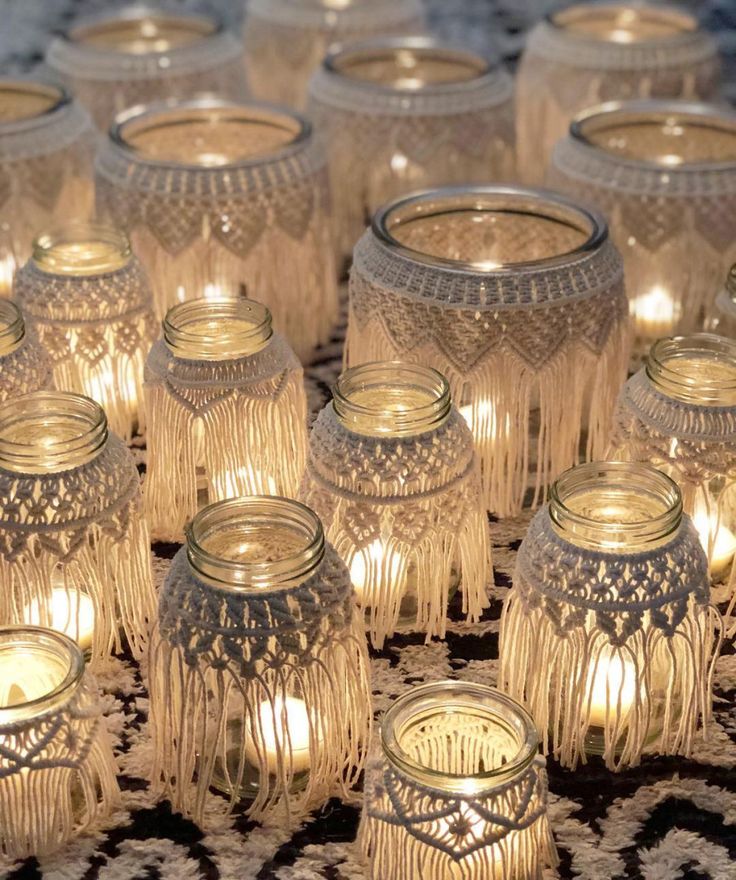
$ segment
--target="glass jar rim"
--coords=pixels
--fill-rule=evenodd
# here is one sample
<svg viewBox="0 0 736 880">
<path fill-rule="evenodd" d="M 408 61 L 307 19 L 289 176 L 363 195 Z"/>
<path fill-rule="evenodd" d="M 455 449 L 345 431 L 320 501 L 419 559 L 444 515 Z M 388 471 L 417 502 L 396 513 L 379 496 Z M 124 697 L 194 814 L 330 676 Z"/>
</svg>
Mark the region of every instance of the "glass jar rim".
<svg viewBox="0 0 736 880">
<path fill-rule="evenodd" d="M 544 21 L 556 31 L 572 38 L 599 44 L 613 42 L 599 39 L 594 36 L 569 30 L 569 24 L 560 19 L 576 14 L 582 17 L 597 17 L 602 18 L 605 13 L 611 14 L 629 10 L 648 20 L 679 22 L 681 27 L 671 33 L 629 43 L 615 42 L 614 44 L 623 48 L 634 47 L 641 49 L 649 46 L 658 47 L 664 44 L 671 44 L 689 38 L 699 30 L 696 18 L 683 10 L 671 5 L 659 6 L 638 5 L 634 3 L 595 3 L 583 2 L 545 13 Z"/>
<path fill-rule="evenodd" d="M 168 310 L 162 322 L 164 344 L 174 356 L 185 359 L 220 361 L 237 359 L 255 354 L 262 349 L 273 336 L 271 311 L 260 302 L 242 297 L 207 298 L 203 297 L 179 303 Z M 222 331 L 215 335 L 191 331 L 188 327 L 192 322 L 207 319 L 222 321 Z M 252 319 L 252 328 L 238 327 L 237 320 Z"/>
<path fill-rule="evenodd" d="M 661 392 L 684 402 L 699 405 L 720 405 L 725 394 L 736 400 L 736 340 L 709 333 L 698 333 L 685 336 L 670 337 L 657 340 L 651 347 L 645 367 L 647 377 Z M 716 375 L 707 381 L 701 376 L 690 376 L 668 365 L 675 361 L 693 355 L 716 362 L 725 362 L 733 367 L 735 377 L 719 379 Z"/>
<path fill-rule="evenodd" d="M 16 119 L 0 120 L 0 133 L 18 131 L 46 122 L 58 112 L 72 104 L 73 97 L 70 91 L 64 86 L 58 83 L 30 77 L 16 76 L 0 77 L 0 95 L 4 92 L 12 92 L 28 96 L 47 96 L 51 101 L 50 105 L 38 113 L 28 116 L 22 116 Z"/>
<path fill-rule="evenodd" d="M 112 225 L 95 221 L 75 221 L 64 225 L 54 227 L 37 235 L 32 244 L 32 258 L 35 265 L 47 274 L 56 274 L 86 276 L 102 274 L 118 271 L 130 262 L 133 256 L 130 240 L 123 230 Z M 53 250 L 61 244 L 104 243 L 117 252 L 118 258 L 111 266 L 110 258 L 95 254 L 88 256 L 80 255 L 77 259 L 54 257 Z"/>
<path fill-rule="evenodd" d="M 598 251 L 608 239 L 608 228 L 605 220 L 601 214 L 549 190 L 510 186 L 481 185 L 477 186 L 451 186 L 414 192 L 386 204 L 374 214 L 371 226 L 372 235 L 387 249 L 417 262 L 441 269 L 468 272 L 489 277 L 505 275 L 526 269 L 550 268 L 568 264 L 573 260 Z M 526 215 L 564 224 L 587 235 L 586 239 L 572 250 L 536 259 L 488 265 L 482 261 L 465 261 L 436 256 L 405 245 L 396 238 L 392 230 L 404 223 L 419 218 L 429 218 L 460 211 L 490 211 L 515 215 Z"/>
<path fill-rule="evenodd" d="M 23 315 L 17 304 L 12 300 L 0 298 L 0 356 L 9 354 L 16 349 L 25 336 L 25 323 Z"/>
</svg>

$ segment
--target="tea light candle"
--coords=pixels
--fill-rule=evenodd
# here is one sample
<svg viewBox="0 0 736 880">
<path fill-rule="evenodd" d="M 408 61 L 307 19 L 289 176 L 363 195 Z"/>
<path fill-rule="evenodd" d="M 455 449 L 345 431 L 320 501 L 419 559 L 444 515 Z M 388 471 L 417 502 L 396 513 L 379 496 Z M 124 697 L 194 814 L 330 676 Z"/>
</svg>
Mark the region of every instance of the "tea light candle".
<svg viewBox="0 0 736 880">
<path fill-rule="evenodd" d="M 52 588 L 50 601 L 34 599 L 26 607 L 23 614 L 24 621 L 32 625 L 47 625 L 52 629 L 68 636 L 76 641 L 82 651 L 90 651 L 93 641 L 95 617 L 94 602 L 89 595 L 78 589 L 64 586 L 64 574 L 57 569 L 52 576 Z M 48 614 L 42 614 L 42 605 L 47 605 Z"/>
<path fill-rule="evenodd" d="M 610 649 L 602 650 L 590 666 L 586 686 L 589 702 L 589 723 L 593 726 L 605 727 L 612 715 L 617 715 L 620 723 L 625 723 L 636 697 L 636 672 L 634 664 L 629 659 L 613 653 Z"/>
<path fill-rule="evenodd" d="M 284 699 L 279 696 L 273 701 L 264 701 L 260 704 L 256 722 L 262 735 L 261 751 L 265 751 L 266 764 L 269 774 L 277 774 L 285 767 L 295 774 L 309 770 L 312 759 L 311 752 L 310 725 L 307 706 L 304 700 L 289 696 Z M 254 766 L 259 767 L 259 750 L 252 735 L 247 735 L 245 747 L 248 759 Z M 321 748 L 321 737 L 317 737 L 317 748 Z M 314 723 L 311 727 L 318 729 Z"/>
<path fill-rule="evenodd" d="M 678 305 L 672 296 L 663 287 L 656 285 L 649 292 L 633 299 L 631 303 L 631 312 L 637 327 L 637 332 L 646 339 L 657 339 L 672 332 L 676 327 L 679 315 Z"/>
<path fill-rule="evenodd" d="M 392 555 L 388 571 L 384 575 L 385 558 L 388 552 L 386 545 L 382 540 L 376 539 L 362 552 L 356 552 L 350 565 L 350 575 L 357 600 L 362 607 L 369 608 L 377 601 L 379 591 L 378 585 L 385 582 L 384 589 L 389 593 L 400 592 L 400 579 L 401 559 L 396 551 Z"/>
<path fill-rule="evenodd" d="M 733 531 L 720 521 L 717 512 L 707 513 L 704 508 L 700 507 L 693 516 L 693 521 L 705 550 L 709 557 L 709 563 L 712 579 L 718 581 L 728 574 L 730 570 L 736 555 L 736 536 Z"/>
</svg>

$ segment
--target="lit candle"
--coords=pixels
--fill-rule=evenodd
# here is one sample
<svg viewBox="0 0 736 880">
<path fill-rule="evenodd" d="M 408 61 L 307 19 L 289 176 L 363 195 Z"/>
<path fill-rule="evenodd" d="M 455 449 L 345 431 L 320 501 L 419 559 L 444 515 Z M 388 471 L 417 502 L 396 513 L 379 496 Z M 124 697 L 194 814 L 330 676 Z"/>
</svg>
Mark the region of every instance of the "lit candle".
<svg viewBox="0 0 736 880">
<path fill-rule="evenodd" d="M 16 270 L 16 262 L 12 254 L 8 253 L 0 258 L 0 296 L 9 297 L 12 293 L 14 275 Z"/>
<path fill-rule="evenodd" d="M 259 706 L 260 742 L 260 749 L 264 752 L 269 775 L 280 775 L 280 767 L 290 768 L 294 774 L 309 770 L 311 761 L 309 717 L 306 704 L 303 700 L 288 696 L 285 701 L 280 697 L 276 697 L 273 703 L 264 700 Z M 248 760 L 255 767 L 259 766 L 259 750 L 250 732 L 246 737 L 245 749 Z M 318 749 L 322 743 L 318 735 Z"/>
<path fill-rule="evenodd" d="M 49 605 L 50 617 L 41 614 L 41 605 L 38 599 L 32 600 L 24 610 L 24 621 L 30 625 L 43 626 L 50 620 L 50 628 L 63 633 L 76 641 L 82 651 L 90 650 L 92 646 L 95 620 L 94 604 L 90 596 L 72 587 L 65 587 L 63 574 L 57 569 L 52 576 L 52 591 Z"/>
<path fill-rule="evenodd" d="M 667 335 L 673 331 L 679 317 L 679 308 L 672 296 L 663 287 L 656 285 L 647 293 L 637 297 L 632 303 L 632 311 L 636 324 L 637 332 L 646 337 L 654 339 Z"/>
<path fill-rule="evenodd" d="M 720 522 L 717 512 L 707 513 L 703 506 L 695 510 L 693 517 L 693 522 L 698 533 L 703 547 L 709 558 L 709 567 L 711 576 L 714 581 L 719 581 L 727 575 L 736 554 L 736 535 L 724 524 Z"/>
<path fill-rule="evenodd" d="M 620 721 L 626 720 L 636 697 L 636 671 L 632 661 L 612 652 L 610 648 L 602 651 L 589 667 L 586 691 L 590 698 L 589 722 L 591 726 L 604 727 L 608 718 L 609 723 L 614 723 L 618 712 Z"/>
<path fill-rule="evenodd" d="M 376 539 L 367 547 L 367 553 L 358 551 L 353 558 L 350 567 L 350 575 L 356 598 L 361 606 L 367 608 L 374 604 L 376 600 L 375 594 L 381 592 L 381 585 L 385 576 L 384 567 L 384 559 L 387 553 L 386 547 L 383 541 Z M 391 558 L 387 575 L 389 584 L 388 589 L 389 594 L 393 589 L 398 589 L 397 583 L 400 569 L 400 559 L 396 553 Z M 366 563 L 366 554 L 368 558 L 368 567 Z"/>
</svg>

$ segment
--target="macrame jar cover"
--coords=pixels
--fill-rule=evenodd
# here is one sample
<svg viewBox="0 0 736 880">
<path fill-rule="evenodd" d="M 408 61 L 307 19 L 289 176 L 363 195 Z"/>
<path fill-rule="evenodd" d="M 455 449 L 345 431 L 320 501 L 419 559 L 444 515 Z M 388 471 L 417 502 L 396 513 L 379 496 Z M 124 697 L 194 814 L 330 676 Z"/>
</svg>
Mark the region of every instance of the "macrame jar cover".
<svg viewBox="0 0 736 880">
<path fill-rule="evenodd" d="M 29 79 L 0 78 L 0 243 L 0 295 L 10 298 L 15 270 L 30 256 L 32 242 L 39 230 L 56 221 L 86 220 L 92 211 L 93 201 L 92 165 L 94 148 L 94 130 L 86 111 L 61 87 Z"/>
<path fill-rule="evenodd" d="M 151 277 L 159 317 L 178 302 L 204 296 L 219 298 L 253 293 L 270 308 L 277 329 L 285 335 L 302 360 L 328 337 L 337 315 L 338 305 L 324 152 L 313 136 L 309 122 L 285 109 L 253 103 L 233 104 L 208 96 L 188 102 L 133 110 L 119 118 L 97 159 L 98 200 L 101 211 L 110 215 L 129 232 L 133 247 Z"/>
<path fill-rule="evenodd" d="M 683 516 L 679 489 L 666 475 L 646 465 L 604 462 L 578 466 L 567 472 L 553 485 L 550 503 L 535 515 L 519 551 L 514 586 L 505 605 L 501 623 L 499 687 L 527 706 L 542 734 L 543 748 L 564 766 L 573 768 L 592 754 L 601 754 L 612 771 L 638 764 L 644 747 L 662 754 L 692 754 L 700 722 L 705 724 L 711 716 L 713 666 L 720 644 L 720 615 L 709 603 L 707 560 L 690 517 Z"/>
<path fill-rule="evenodd" d="M 552 13 L 529 33 L 516 78 L 517 156 L 522 179 L 529 183 L 541 183 L 555 143 L 565 135 L 572 119 L 586 109 L 608 101 L 647 98 L 709 99 L 715 96 L 719 82 L 719 63 L 716 43 L 709 34 L 699 29 L 696 19 L 679 10 L 623 3 L 578 4 Z"/>
<path fill-rule="evenodd" d="M 374 211 L 392 198 L 431 185 L 504 180 L 513 177 L 514 153 L 512 80 L 501 66 L 494 66 L 474 52 L 456 49 L 427 37 L 393 37 L 351 44 L 330 53 L 310 84 L 309 114 L 324 139 L 328 154 L 335 221 L 341 254 L 348 257 Z"/>
<path fill-rule="evenodd" d="M 368 863 L 368 880 L 541 880 L 543 866 L 557 863 L 555 849 L 547 817 L 547 782 L 544 758 L 537 754 L 538 736 L 531 719 L 519 705 L 492 688 L 476 684 L 448 681 L 420 685 L 402 696 L 386 711 L 381 728 L 381 752 L 369 761 L 359 841 Z"/>
<path fill-rule="evenodd" d="M 119 796 L 114 757 L 102 717 L 95 682 L 84 670 L 84 659 L 77 645 L 64 635 L 41 627 L 0 627 L 0 854 L 11 859 L 45 855 L 59 849 L 75 835 L 105 818 L 117 804 Z"/>
<path fill-rule="evenodd" d="M 121 628 L 135 657 L 141 655 L 154 604 L 148 530 L 141 516 L 139 476 L 130 452 L 119 438 L 109 432 L 101 407 L 90 399 L 69 393 L 38 391 L 0 404 L 0 582 L 0 621 L 7 623 L 34 623 L 64 631 L 90 651 L 93 665 L 121 647 Z"/>
<path fill-rule="evenodd" d="M 712 332 L 728 338 L 736 338 L 736 263 L 729 270 L 725 284 L 718 292 L 708 311 L 706 323 L 706 329 Z"/>
<path fill-rule="evenodd" d="M 463 609 L 470 621 L 477 621 L 487 603 L 486 586 L 492 571 L 486 519 L 481 497 L 479 473 L 471 434 L 464 420 L 452 406 L 447 381 L 434 370 L 397 362 L 366 364 L 343 373 L 336 384 L 334 400 L 321 411 L 311 431 L 307 469 L 299 497 L 319 514 L 331 542 L 349 568 L 359 603 L 366 612 L 371 640 L 379 649 L 402 618 L 430 636 L 444 637 L 448 602 L 452 586 L 460 575 L 463 594 Z"/>
<path fill-rule="evenodd" d="M 155 537 L 180 541 L 184 525 L 199 508 L 199 490 L 204 482 L 209 501 L 248 494 L 296 494 L 305 465 L 307 441 L 307 408 L 301 365 L 284 338 L 272 332 L 270 312 L 260 304 L 246 299 L 214 300 L 199 299 L 171 308 L 164 322 L 164 338 L 154 345 L 147 360 L 145 394 L 148 415 L 146 497 L 148 517 Z"/>
<path fill-rule="evenodd" d="M 50 387 L 52 379 L 52 367 L 46 351 L 42 346 L 32 328 L 26 326 L 22 313 L 16 304 L 9 300 L 0 300 L 0 402 L 34 391 L 40 390 Z"/>
<path fill-rule="evenodd" d="M 55 387 L 90 396 L 103 407 L 111 429 L 127 441 L 136 430 L 143 431 L 142 404 L 143 365 L 149 349 L 157 334 L 151 290 L 144 270 L 132 253 L 127 238 L 117 229 L 96 224 L 74 224 L 40 235 L 35 241 L 31 258 L 17 274 L 14 286 L 14 295 L 33 322 L 44 348 L 52 358 Z"/>
<path fill-rule="evenodd" d="M 249 0 L 244 31 L 245 55 L 249 81 L 255 95 L 262 99 L 277 101 L 298 108 L 306 103 L 308 78 L 319 66 L 331 45 L 383 35 L 416 34 L 424 30 L 424 17 L 421 0 L 350 0 L 346 3 L 330 0 Z"/>
<path fill-rule="evenodd" d="M 235 100 L 245 98 L 248 93 L 242 44 L 213 17 L 190 12 L 166 10 L 134 6 L 86 17 L 77 21 L 64 35 L 52 39 L 46 53 L 46 63 L 73 92 L 90 113 L 97 126 L 105 132 L 117 114 L 130 107 L 170 98 L 190 98 L 202 93 L 210 93 Z"/>
<path fill-rule="evenodd" d="M 150 665 L 151 724 L 155 759 L 153 773 L 154 787 L 178 809 L 200 823 L 205 817 L 210 785 L 226 793 L 232 807 L 241 799 L 248 801 L 246 813 L 255 819 L 279 808 L 289 817 L 322 804 L 330 795 L 346 796 L 361 772 L 370 726 L 370 695 L 367 652 L 347 570 L 323 536 L 318 517 L 297 502 L 281 498 L 247 497 L 217 503 L 200 511 L 187 529 L 187 544 L 174 559 L 161 594 L 157 629 L 151 642 Z"/>
<path fill-rule="evenodd" d="M 628 319 L 620 256 L 609 240 L 603 219 L 549 193 L 506 187 L 444 188 L 406 197 L 381 210 L 356 247 L 350 282 L 350 312 L 346 346 L 347 363 L 399 358 L 432 366 L 448 377 L 453 396 L 471 425 L 481 462 L 484 500 L 489 509 L 505 517 L 522 508 L 531 467 L 537 503 L 549 482 L 578 459 L 581 437 L 587 424 L 587 455 L 602 454 L 610 435 L 610 419 L 628 363 Z"/>
</svg>

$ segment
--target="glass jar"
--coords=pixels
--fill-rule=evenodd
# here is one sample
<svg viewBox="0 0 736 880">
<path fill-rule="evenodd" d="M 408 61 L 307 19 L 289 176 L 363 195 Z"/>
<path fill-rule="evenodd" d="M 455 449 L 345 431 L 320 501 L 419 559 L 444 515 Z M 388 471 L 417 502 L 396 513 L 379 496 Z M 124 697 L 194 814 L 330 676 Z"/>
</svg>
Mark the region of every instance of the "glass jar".
<svg viewBox="0 0 736 880">
<path fill-rule="evenodd" d="M 224 300 L 198 299 L 170 308 L 163 323 L 164 336 L 152 348 L 147 361 L 145 393 L 147 416 L 147 472 L 145 489 L 148 518 L 155 538 L 180 541 L 184 526 L 202 504 L 240 495 L 258 494 L 295 495 L 304 470 L 307 444 L 307 406 L 301 365 L 284 338 L 272 330 L 270 311 L 258 302 L 241 298 Z"/>
<path fill-rule="evenodd" d="M 492 573 L 486 518 L 481 497 L 479 472 L 471 432 L 452 404 L 447 380 L 433 369 L 397 362 L 363 364 L 345 372 L 337 380 L 333 401 L 322 410 L 311 430 L 307 468 L 299 497 L 319 514 L 332 544 L 348 566 L 358 602 L 365 614 L 373 645 L 379 649 L 400 623 L 408 623 L 429 636 L 445 637 L 448 601 L 460 578 L 463 591 L 463 608 L 470 621 L 477 621 L 487 604 L 486 587 Z"/>
<path fill-rule="evenodd" d="M 97 160 L 98 199 L 101 207 L 128 231 L 135 250 L 151 277 L 159 318 L 176 303 L 205 296 L 213 298 L 255 294 L 271 309 L 276 327 L 285 335 L 302 360 L 327 339 L 337 317 L 338 303 L 324 152 L 315 139 L 309 122 L 288 110 L 254 103 L 236 104 L 207 96 L 192 101 L 134 109 L 119 118 Z"/>
<path fill-rule="evenodd" d="M 88 219 L 93 207 L 94 191 L 92 180 L 92 166 L 94 150 L 94 131 L 86 111 L 62 87 L 31 79 L 6 77 L 0 79 L 0 242 L 0 296 L 11 297 L 15 269 L 24 263 L 30 254 L 32 242 L 39 230 L 58 220 Z"/>
<path fill-rule="evenodd" d="M 153 101 L 173 98 L 186 99 L 201 93 L 209 93 L 236 100 L 246 97 L 248 93 L 242 45 L 214 16 L 181 10 L 165 10 L 136 5 L 106 11 L 76 20 L 66 33 L 53 39 L 46 52 L 46 63 L 87 108 L 97 126 L 106 132 L 118 113 L 128 108 Z"/>
<path fill-rule="evenodd" d="M 119 800 L 115 761 L 101 712 L 96 686 L 84 670 L 84 659 L 77 645 L 69 638 L 53 631 L 36 627 L 4 626 L 0 631 L 0 854 L 12 860 L 45 855 L 57 850 L 88 827 L 109 815 Z"/>
<path fill-rule="evenodd" d="M 23 315 L 17 305 L 9 300 L 0 299 L 0 402 L 34 391 L 45 389 L 51 385 L 52 375 L 52 367 L 46 351 L 31 328 L 26 327 Z"/>
<path fill-rule="evenodd" d="M 552 12 L 530 32 L 516 78 L 517 158 L 522 179 L 529 183 L 542 182 L 555 143 L 565 135 L 572 119 L 587 108 L 609 101 L 649 98 L 711 99 L 718 93 L 720 67 L 716 42 L 708 33 L 700 29 L 694 17 L 678 9 L 632 3 L 583 3 Z"/>
<path fill-rule="evenodd" d="M 736 263 L 730 267 L 724 286 L 719 291 L 709 310 L 706 326 L 707 330 L 725 337 L 736 338 Z"/>
<path fill-rule="evenodd" d="M 4 585 L 0 598 L 0 621 L 46 625 L 74 638 L 96 664 L 122 647 L 121 628 L 134 655 L 141 656 L 154 604 L 148 531 L 140 512 L 140 479 L 131 453 L 120 439 L 109 432 L 102 408 L 89 398 L 66 392 L 39 391 L 0 403 L 0 579 Z"/>
<path fill-rule="evenodd" d="M 505 70 L 471 51 L 454 48 L 428 37 L 378 38 L 333 49 L 310 83 L 309 115 L 324 138 L 329 159 L 335 223 L 341 255 L 348 258 L 373 212 L 387 201 L 404 193 L 434 185 L 513 178 L 514 156 L 512 81 Z"/>
<path fill-rule="evenodd" d="M 260 818 L 282 805 L 288 815 L 322 805 L 331 795 L 345 795 L 361 773 L 371 720 L 367 650 L 354 607 L 348 572 L 325 539 L 319 519 L 312 511 L 291 499 L 250 496 L 220 502 L 200 510 L 187 528 L 186 543 L 175 556 L 161 592 L 158 620 L 150 651 L 150 717 L 154 750 L 153 785 L 178 810 L 200 822 L 211 785 L 223 792 L 232 806 L 243 800 L 248 817 Z"/>
<path fill-rule="evenodd" d="M 711 719 L 712 671 L 720 643 L 720 614 L 711 606 L 706 558 L 693 522 L 683 513 L 681 492 L 670 478 L 650 465 L 621 462 L 593 462 L 566 471 L 552 486 L 549 503 L 535 515 L 519 550 L 513 588 L 506 602 L 501 621 L 499 687 L 526 705 L 542 733 L 544 751 L 552 753 L 563 766 L 574 768 L 589 755 L 602 754 L 608 769 L 617 770 L 638 764 L 643 748 L 662 754 L 691 754 L 699 725 Z"/>
<path fill-rule="evenodd" d="M 281 102 L 299 109 L 306 103 L 308 78 L 319 66 L 332 44 L 382 35 L 419 33 L 424 30 L 424 16 L 421 0 L 248 0 L 244 33 L 246 66 L 253 92 L 258 98 Z"/>
<path fill-rule="evenodd" d="M 15 277 L 14 295 L 33 322 L 43 346 L 51 357 L 56 387 L 90 396 L 103 407 L 112 430 L 127 440 L 143 428 L 141 400 L 144 361 L 158 331 L 153 309 L 152 293 L 144 270 L 132 253 L 127 237 L 119 229 L 94 223 L 68 225 L 39 235 L 34 242 L 31 258 Z"/>
<path fill-rule="evenodd" d="M 381 726 L 381 752 L 369 762 L 359 842 L 368 863 L 368 878 L 378 880 L 393 876 L 416 880 L 535 880 L 541 876 L 543 866 L 556 864 L 556 852 L 547 816 L 547 779 L 544 759 L 538 754 L 539 738 L 531 718 L 522 707 L 498 691 L 485 685 L 443 680 L 414 687 L 397 699 L 385 713 Z"/>
<path fill-rule="evenodd" d="M 350 282 L 350 308 L 345 357 L 350 365 L 382 359 L 405 359 L 433 367 L 447 377 L 453 394 L 474 435 L 481 464 L 484 504 L 502 517 L 518 513 L 525 501 L 538 503 L 551 480 L 578 460 L 582 436 L 587 424 L 587 455 L 601 454 L 608 442 L 615 397 L 626 375 L 629 351 L 628 315 L 620 255 L 610 241 L 603 217 L 551 193 L 514 187 L 472 186 L 440 189 L 407 196 L 382 208 L 356 247 Z"/>
</svg>

